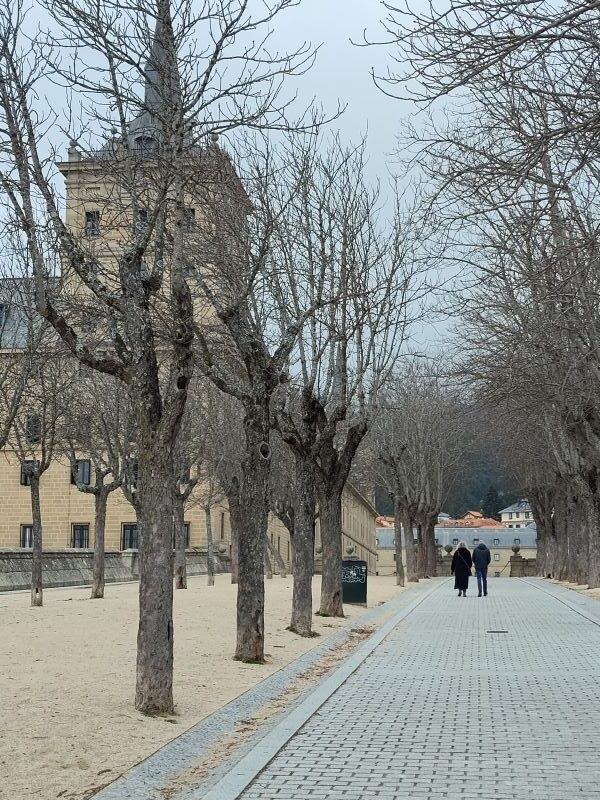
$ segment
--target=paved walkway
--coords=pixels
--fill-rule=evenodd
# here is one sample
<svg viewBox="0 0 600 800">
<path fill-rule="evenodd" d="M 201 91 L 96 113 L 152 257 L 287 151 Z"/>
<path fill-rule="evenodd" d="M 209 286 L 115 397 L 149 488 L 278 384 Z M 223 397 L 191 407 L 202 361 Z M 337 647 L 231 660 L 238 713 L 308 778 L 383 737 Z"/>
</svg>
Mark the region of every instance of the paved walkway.
<svg viewBox="0 0 600 800">
<path fill-rule="evenodd" d="M 492 578 L 488 598 L 457 598 L 446 581 L 408 615 L 297 733 L 243 793 L 242 800 L 462 800 L 600 800 L 600 604 L 544 582 Z"/>
</svg>

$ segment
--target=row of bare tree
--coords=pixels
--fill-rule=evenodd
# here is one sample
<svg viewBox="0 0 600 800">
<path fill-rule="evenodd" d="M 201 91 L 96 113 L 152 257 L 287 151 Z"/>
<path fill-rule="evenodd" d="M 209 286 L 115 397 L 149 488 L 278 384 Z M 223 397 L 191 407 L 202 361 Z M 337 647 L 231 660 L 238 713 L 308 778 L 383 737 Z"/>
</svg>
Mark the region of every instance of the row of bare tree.
<svg viewBox="0 0 600 800">
<path fill-rule="evenodd" d="M 489 416 L 491 436 L 531 503 L 538 533 L 538 569 L 540 574 L 600 586 L 600 348 L 599 281 L 600 226 L 598 95 L 598 8 L 593 2 L 522 3 L 493 0 L 484 3 L 460 2 L 438 10 L 433 3 L 419 11 L 388 4 L 387 29 L 397 46 L 396 71 L 380 78 L 388 92 L 411 95 L 430 109 L 428 120 L 406 131 L 406 145 L 431 187 L 429 209 L 437 216 L 440 241 L 444 241 L 450 270 L 461 266 L 462 299 L 457 305 L 461 372 Z"/>
<path fill-rule="evenodd" d="M 366 179 L 364 143 L 353 147 L 319 133 L 323 114 L 293 115 L 293 96 L 286 95 L 286 79 L 303 73 L 315 53 L 304 45 L 292 54 L 275 52 L 268 44 L 270 24 L 294 4 L 281 0 L 266 4 L 235 0 L 205 0 L 201 14 L 192 1 L 124 5 L 116 0 L 39 0 L 48 30 L 30 32 L 22 4 L 2 0 L 0 7 L 0 185 L 2 189 L 3 258 L 6 275 L 30 281 L 32 304 L 56 350 L 93 372 L 94 402 L 72 429 L 72 451 L 95 454 L 100 531 L 104 498 L 115 483 L 126 491 L 136 511 L 140 536 L 140 578 L 135 707 L 146 713 L 173 712 L 173 573 L 179 586 L 186 584 L 181 544 L 172 550 L 173 523 L 181 538 L 181 505 L 186 499 L 190 461 L 206 464 L 206 452 L 217 454 L 200 482 L 226 495 L 232 520 L 235 575 L 238 585 L 236 658 L 250 663 L 264 660 L 264 569 L 267 515 L 271 505 L 293 529 L 294 588 L 291 629 L 311 636 L 315 506 L 318 502 L 323 561 L 320 614 L 341 616 L 341 502 L 350 469 L 400 357 L 411 321 L 422 313 L 422 300 L 427 291 L 420 228 L 398 200 L 386 214 L 380 190 Z M 406 509 L 422 528 L 421 562 L 430 553 L 431 509 L 440 503 L 436 482 L 418 490 L 428 496 Z M 31 477 L 36 486 L 47 458 L 37 454 L 53 424 L 43 419 L 49 381 L 39 377 L 40 431 Z M 293 464 L 286 493 L 271 477 L 274 451 L 284 447 Z M 58 165 L 68 188 L 63 198 L 54 165 L 66 135 L 72 139 L 67 160 Z M 18 411 L 19 389 L 7 390 L 6 431 L 17 430 L 10 417 Z M 106 436 L 104 417 L 124 422 L 119 447 Z M 65 388 L 76 393 L 83 386 L 77 367 Z M 217 143 L 217 135 L 227 135 L 232 156 Z M 201 458 L 190 445 L 197 430 Z M 135 455 L 135 477 L 127 475 Z"/>
</svg>

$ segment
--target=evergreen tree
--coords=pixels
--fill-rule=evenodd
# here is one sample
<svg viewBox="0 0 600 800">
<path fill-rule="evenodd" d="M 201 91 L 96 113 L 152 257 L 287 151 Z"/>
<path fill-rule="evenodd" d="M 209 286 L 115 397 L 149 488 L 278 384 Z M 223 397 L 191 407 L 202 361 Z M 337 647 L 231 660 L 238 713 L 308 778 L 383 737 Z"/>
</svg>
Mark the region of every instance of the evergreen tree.
<svg viewBox="0 0 600 800">
<path fill-rule="evenodd" d="M 498 513 L 501 505 L 498 491 L 494 485 L 490 485 L 482 504 L 482 512 L 485 517 L 494 518 L 498 518 Z"/>
</svg>

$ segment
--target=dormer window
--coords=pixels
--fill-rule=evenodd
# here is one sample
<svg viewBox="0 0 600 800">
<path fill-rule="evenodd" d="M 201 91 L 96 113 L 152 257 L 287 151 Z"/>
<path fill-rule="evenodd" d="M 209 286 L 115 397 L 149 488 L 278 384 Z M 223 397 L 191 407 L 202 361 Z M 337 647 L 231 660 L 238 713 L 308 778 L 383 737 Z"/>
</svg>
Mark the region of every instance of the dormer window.
<svg viewBox="0 0 600 800">
<path fill-rule="evenodd" d="M 97 210 L 85 211 L 85 226 L 84 230 L 86 236 L 98 236 L 100 233 L 100 212 Z"/>
<path fill-rule="evenodd" d="M 143 135 L 135 138 L 135 150 L 141 153 L 145 153 L 154 152 L 157 148 L 157 144 L 156 140 L 152 137 L 147 135 Z"/>
</svg>

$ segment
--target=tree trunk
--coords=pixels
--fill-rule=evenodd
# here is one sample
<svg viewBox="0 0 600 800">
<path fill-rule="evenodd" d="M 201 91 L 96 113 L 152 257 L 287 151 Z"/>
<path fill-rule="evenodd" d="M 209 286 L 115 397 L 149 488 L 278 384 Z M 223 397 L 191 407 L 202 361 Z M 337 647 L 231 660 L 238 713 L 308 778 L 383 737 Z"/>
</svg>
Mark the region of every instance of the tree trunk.
<svg viewBox="0 0 600 800">
<path fill-rule="evenodd" d="M 324 482 L 320 482 L 318 487 L 319 515 L 322 550 L 322 570 L 321 599 L 319 615 L 323 616 L 344 617 L 342 597 L 342 503 L 343 485 L 333 481 L 329 486 Z M 297 539 L 298 535 L 296 526 L 295 537 L 295 545 L 296 551 L 299 546 Z"/>
<path fill-rule="evenodd" d="M 437 566 L 437 547 L 435 541 L 435 527 L 437 515 L 433 516 L 429 516 L 426 529 L 427 545 L 427 571 L 428 577 L 432 578 L 436 576 Z"/>
<path fill-rule="evenodd" d="M 104 596 L 105 582 L 105 530 L 107 503 L 109 492 L 102 488 L 96 489 L 94 496 L 95 510 L 94 527 L 93 581 L 92 582 L 91 599 L 102 599 Z"/>
<path fill-rule="evenodd" d="M 314 534 L 315 500 L 316 496 L 314 466 L 312 461 L 296 454 L 296 488 L 294 510 L 293 591 L 291 620 L 289 629 L 301 636 L 308 637 L 312 635 L 312 580 L 314 572 Z"/>
<path fill-rule="evenodd" d="M 402 515 L 402 523 L 404 531 L 406 562 L 406 578 L 408 582 L 418 582 L 419 578 L 417 560 L 417 554 L 415 549 L 413 532 L 414 522 L 410 513 L 406 509 Z"/>
<path fill-rule="evenodd" d="M 268 508 L 267 498 L 270 463 L 269 428 L 268 411 L 258 408 L 259 420 L 245 417 L 246 451 L 242 467 L 243 475 L 240 493 L 240 512 L 243 529 L 239 531 L 238 544 L 237 642 L 235 660 L 251 663 L 264 663 L 264 563 Z"/>
<path fill-rule="evenodd" d="M 397 498 L 394 498 L 394 505 L 395 559 L 396 585 L 405 586 L 405 574 L 403 560 L 402 533 L 402 527 L 401 523 L 402 517 L 402 508 Z"/>
<path fill-rule="evenodd" d="M 228 493 L 228 503 L 230 518 L 231 542 L 231 584 L 238 584 L 239 564 L 239 548 L 240 532 L 242 529 L 242 517 L 239 493 L 239 489 Z"/>
<path fill-rule="evenodd" d="M 279 576 L 283 578 L 287 577 L 287 571 L 286 564 L 283 558 L 277 549 L 270 540 L 267 535 L 266 541 L 268 552 L 272 558 Z"/>
<path fill-rule="evenodd" d="M 151 448 L 141 448 L 139 490 L 140 503 L 139 522 L 139 551 L 140 573 L 139 596 L 139 624 L 137 642 L 136 709 L 146 714 L 173 713 L 173 644 L 174 630 L 172 614 L 173 602 L 173 471 L 172 458 L 156 441 Z"/>
<path fill-rule="evenodd" d="M 187 589 L 186 543 L 185 540 L 185 531 L 184 527 L 185 519 L 184 499 L 178 487 L 175 485 L 173 500 L 174 557 L 175 589 Z"/>
<path fill-rule="evenodd" d="M 273 574 L 269 552 L 269 546 L 265 538 L 264 549 L 264 563 L 265 575 L 268 580 L 273 580 Z"/>
<path fill-rule="evenodd" d="M 32 472 L 30 480 L 30 489 L 32 513 L 33 537 L 32 560 L 31 597 L 31 605 L 39 607 L 43 606 L 43 587 L 42 564 L 42 536 L 43 532 L 42 523 L 40 497 L 40 476 Z"/>
<path fill-rule="evenodd" d="M 205 516 L 206 533 L 207 541 L 207 586 L 214 586 L 215 580 L 214 546 L 212 527 L 211 509 L 209 505 L 204 508 Z"/>
</svg>

